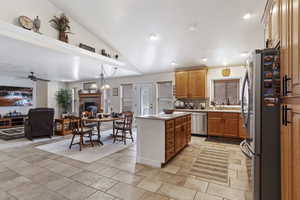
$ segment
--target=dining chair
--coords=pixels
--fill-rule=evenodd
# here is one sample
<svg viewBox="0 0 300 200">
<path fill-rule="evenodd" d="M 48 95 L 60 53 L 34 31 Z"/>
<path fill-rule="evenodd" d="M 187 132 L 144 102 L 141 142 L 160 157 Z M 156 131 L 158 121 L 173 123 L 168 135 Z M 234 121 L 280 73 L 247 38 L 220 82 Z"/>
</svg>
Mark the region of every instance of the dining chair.
<svg viewBox="0 0 300 200">
<path fill-rule="evenodd" d="M 69 117 L 70 123 L 69 122 L 70 127 L 70 131 L 71 129 L 73 135 L 72 138 L 69 148 L 70 150 L 74 144 L 79 144 L 80 148 L 80 150 L 81 152 L 84 145 L 84 137 L 88 137 L 91 145 L 94 146 L 92 138 L 92 135 L 93 129 L 88 127 L 85 127 L 83 123 L 84 119 L 78 117 L 72 116 Z M 79 141 L 78 143 L 74 143 L 74 140 L 76 136 L 79 136 Z"/>
<path fill-rule="evenodd" d="M 131 112 L 124 112 L 123 115 L 123 120 L 119 121 L 120 122 L 115 123 L 114 128 L 116 132 L 113 136 L 114 138 L 114 144 L 118 139 L 118 141 L 122 141 L 126 146 L 126 140 L 129 139 L 131 139 L 133 143 L 134 141 L 132 130 L 133 116 L 133 113 Z M 127 134 L 131 135 L 130 136 L 128 139 Z"/>
</svg>

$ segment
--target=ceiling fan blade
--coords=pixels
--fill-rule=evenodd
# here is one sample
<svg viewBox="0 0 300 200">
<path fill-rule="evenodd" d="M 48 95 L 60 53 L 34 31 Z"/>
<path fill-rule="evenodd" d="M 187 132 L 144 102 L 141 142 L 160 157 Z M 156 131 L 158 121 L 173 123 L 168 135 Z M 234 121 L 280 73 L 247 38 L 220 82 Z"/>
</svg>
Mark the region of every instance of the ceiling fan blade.
<svg viewBox="0 0 300 200">
<path fill-rule="evenodd" d="M 41 81 L 50 82 L 50 80 L 40 78 L 36 78 L 36 80 Z"/>
</svg>

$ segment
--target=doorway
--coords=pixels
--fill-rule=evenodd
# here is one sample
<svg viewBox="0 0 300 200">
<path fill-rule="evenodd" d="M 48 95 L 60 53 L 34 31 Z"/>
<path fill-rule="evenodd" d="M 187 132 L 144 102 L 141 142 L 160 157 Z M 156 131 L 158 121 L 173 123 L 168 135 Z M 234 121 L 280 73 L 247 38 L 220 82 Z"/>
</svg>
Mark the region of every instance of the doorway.
<svg viewBox="0 0 300 200">
<path fill-rule="evenodd" d="M 147 84 L 140 84 L 136 85 L 137 93 L 137 106 L 139 115 L 150 115 L 155 114 L 155 88 L 153 84 L 151 83 Z"/>
</svg>

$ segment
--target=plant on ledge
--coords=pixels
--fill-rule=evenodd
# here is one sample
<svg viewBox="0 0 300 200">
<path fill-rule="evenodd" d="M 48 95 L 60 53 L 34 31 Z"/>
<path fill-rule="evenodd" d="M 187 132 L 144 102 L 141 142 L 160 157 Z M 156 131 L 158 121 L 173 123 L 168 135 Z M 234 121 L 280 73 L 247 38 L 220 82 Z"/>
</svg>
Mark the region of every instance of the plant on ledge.
<svg viewBox="0 0 300 200">
<path fill-rule="evenodd" d="M 63 109 L 63 113 L 67 113 L 72 103 L 72 91 L 69 89 L 59 89 L 61 90 L 57 91 L 56 96 L 56 100 L 59 106 Z"/>
<path fill-rule="evenodd" d="M 70 30 L 71 30 L 69 18 L 63 14 L 62 13 L 60 17 L 54 16 L 54 18 L 50 20 L 50 22 L 55 29 L 59 31 L 59 40 L 64 42 L 68 43 L 68 34 L 71 34 Z"/>
</svg>

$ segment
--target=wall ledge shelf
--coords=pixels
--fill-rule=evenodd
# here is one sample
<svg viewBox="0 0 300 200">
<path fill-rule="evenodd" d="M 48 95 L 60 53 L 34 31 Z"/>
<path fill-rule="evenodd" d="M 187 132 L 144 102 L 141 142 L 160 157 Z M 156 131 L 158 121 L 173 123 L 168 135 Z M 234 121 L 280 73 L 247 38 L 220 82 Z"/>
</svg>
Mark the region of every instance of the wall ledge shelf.
<svg viewBox="0 0 300 200">
<path fill-rule="evenodd" d="M 83 56 L 94 59 L 102 64 L 105 64 L 122 67 L 126 64 L 122 62 L 96 53 L 94 53 L 78 47 L 52 38 L 44 35 L 40 34 L 34 32 L 15 25 L 0 21 L 0 37 L 5 37 L 16 40 L 20 42 L 25 42 L 30 44 L 36 46 L 55 51 L 70 55 L 82 57 Z"/>
</svg>

